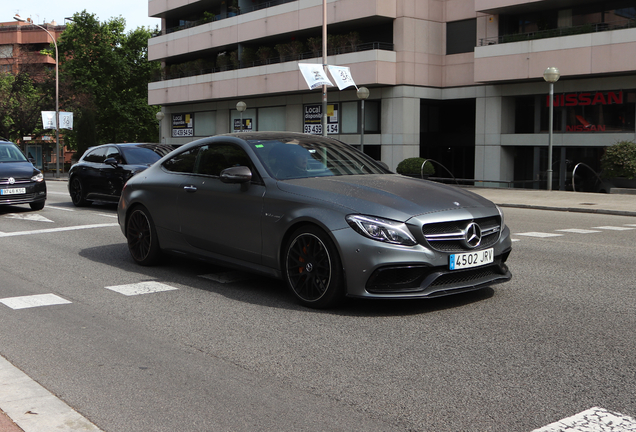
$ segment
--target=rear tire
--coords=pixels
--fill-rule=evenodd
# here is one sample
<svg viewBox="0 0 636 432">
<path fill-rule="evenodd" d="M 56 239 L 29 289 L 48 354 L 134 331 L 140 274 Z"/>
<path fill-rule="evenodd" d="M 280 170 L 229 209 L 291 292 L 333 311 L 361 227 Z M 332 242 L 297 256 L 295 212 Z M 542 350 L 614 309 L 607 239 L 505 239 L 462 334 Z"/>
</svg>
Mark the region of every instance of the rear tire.
<svg viewBox="0 0 636 432">
<path fill-rule="evenodd" d="M 340 258 L 335 245 L 327 234 L 316 226 L 305 226 L 296 230 L 290 238 L 285 248 L 284 263 L 284 277 L 290 291 L 302 305 L 313 308 L 326 308 L 335 306 L 342 301 L 345 292 L 342 266 Z"/>
<path fill-rule="evenodd" d="M 129 251 L 135 262 L 143 266 L 150 266 L 155 265 L 159 261 L 161 253 L 159 246 L 155 225 L 148 211 L 145 207 L 140 206 L 133 209 L 128 218 L 126 226 L 126 234 Z"/>
</svg>

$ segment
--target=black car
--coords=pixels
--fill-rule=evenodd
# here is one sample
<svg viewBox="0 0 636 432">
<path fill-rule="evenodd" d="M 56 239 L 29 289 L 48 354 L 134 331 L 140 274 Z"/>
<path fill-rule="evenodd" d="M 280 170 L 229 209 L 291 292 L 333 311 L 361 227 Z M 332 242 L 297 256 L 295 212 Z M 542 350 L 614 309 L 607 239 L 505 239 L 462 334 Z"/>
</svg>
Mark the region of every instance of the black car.
<svg viewBox="0 0 636 432">
<path fill-rule="evenodd" d="M 17 145 L 11 142 L 0 140 L 0 205 L 29 204 L 32 210 L 41 210 L 44 206 L 47 195 L 47 191 L 44 176 L 22 152 Z"/>
<path fill-rule="evenodd" d="M 94 201 L 109 202 L 115 203 L 119 200 L 123 186 L 134 175 L 142 171 L 174 149 L 168 145 L 148 143 L 122 143 L 120 144 L 106 144 L 91 148 L 83 155 L 79 161 L 70 168 L 68 185 L 69 191 L 73 204 L 79 207 L 89 205 Z"/>
</svg>

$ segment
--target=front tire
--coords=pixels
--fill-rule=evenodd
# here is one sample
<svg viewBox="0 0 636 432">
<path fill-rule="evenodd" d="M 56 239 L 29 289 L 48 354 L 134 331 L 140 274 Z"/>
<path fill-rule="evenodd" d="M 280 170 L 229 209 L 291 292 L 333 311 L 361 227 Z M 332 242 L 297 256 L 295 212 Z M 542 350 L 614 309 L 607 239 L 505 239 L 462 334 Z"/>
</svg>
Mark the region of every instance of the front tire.
<svg viewBox="0 0 636 432">
<path fill-rule="evenodd" d="M 38 211 L 43 209 L 45 205 L 45 202 L 43 201 L 39 201 L 41 202 L 37 202 L 29 203 L 30 208 L 34 211 Z"/>
<path fill-rule="evenodd" d="M 304 226 L 294 232 L 286 246 L 284 258 L 284 276 L 288 287 L 300 304 L 313 308 L 325 308 L 337 305 L 344 296 L 344 289 L 343 272 L 340 258 L 335 246 L 327 234 L 319 228 L 312 226 Z"/>
<path fill-rule="evenodd" d="M 85 193 L 83 185 L 81 180 L 77 177 L 73 177 L 70 181 L 71 181 L 70 188 L 70 193 L 73 204 L 77 207 L 84 207 L 90 205 L 91 203 L 85 199 Z"/>
<path fill-rule="evenodd" d="M 141 206 L 133 209 L 127 220 L 126 230 L 126 234 L 129 251 L 135 262 L 143 266 L 150 266 L 156 264 L 159 260 L 161 253 L 155 226 L 150 214 L 146 208 Z"/>
</svg>

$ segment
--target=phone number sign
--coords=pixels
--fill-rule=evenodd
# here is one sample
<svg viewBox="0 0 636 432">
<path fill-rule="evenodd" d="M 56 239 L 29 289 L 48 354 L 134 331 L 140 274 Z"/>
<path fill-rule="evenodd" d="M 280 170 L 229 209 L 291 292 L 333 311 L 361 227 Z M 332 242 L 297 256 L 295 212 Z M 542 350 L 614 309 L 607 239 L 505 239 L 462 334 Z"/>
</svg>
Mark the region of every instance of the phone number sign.
<svg viewBox="0 0 636 432">
<path fill-rule="evenodd" d="M 322 135 L 322 104 L 318 104 L 314 105 L 304 105 L 304 132 L 310 134 Z M 338 120 L 339 104 L 327 104 L 327 134 L 339 134 L 339 124 Z"/>
<path fill-rule="evenodd" d="M 194 135 L 193 122 L 194 114 L 172 114 L 172 137 L 193 137 Z"/>
</svg>

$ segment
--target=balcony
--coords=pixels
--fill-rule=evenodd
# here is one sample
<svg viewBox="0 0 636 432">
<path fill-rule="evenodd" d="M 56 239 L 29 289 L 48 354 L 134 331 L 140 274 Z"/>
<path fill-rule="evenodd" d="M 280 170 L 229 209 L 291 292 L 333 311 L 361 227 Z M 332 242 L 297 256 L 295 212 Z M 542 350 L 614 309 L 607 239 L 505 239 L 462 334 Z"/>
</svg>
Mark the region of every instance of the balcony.
<svg viewBox="0 0 636 432">
<path fill-rule="evenodd" d="M 549 66 L 558 67 L 563 78 L 588 76 L 596 74 L 629 74 L 636 70 L 636 28 L 614 29 L 605 29 L 590 33 L 529 39 L 515 42 L 501 43 L 496 39 L 475 48 L 474 58 L 475 64 L 474 72 L 475 82 L 488 83 L 533 79 L 541 80 L 544 70 Z"/>
<path fill-rule="evenodd" d="M 533 32 L 514 34 L 510 34 L 496 37 L 484 38 L 480 39 L 478 46 L 485 46 L 497 44 L 526 41 L 575 35 L 594 33 L 617 30 L 627 29 L 636 27 L 635 21 L 622 21 L 618 23 L 591 23 L 580 26 L 558 28 Z"/>
</svg>

